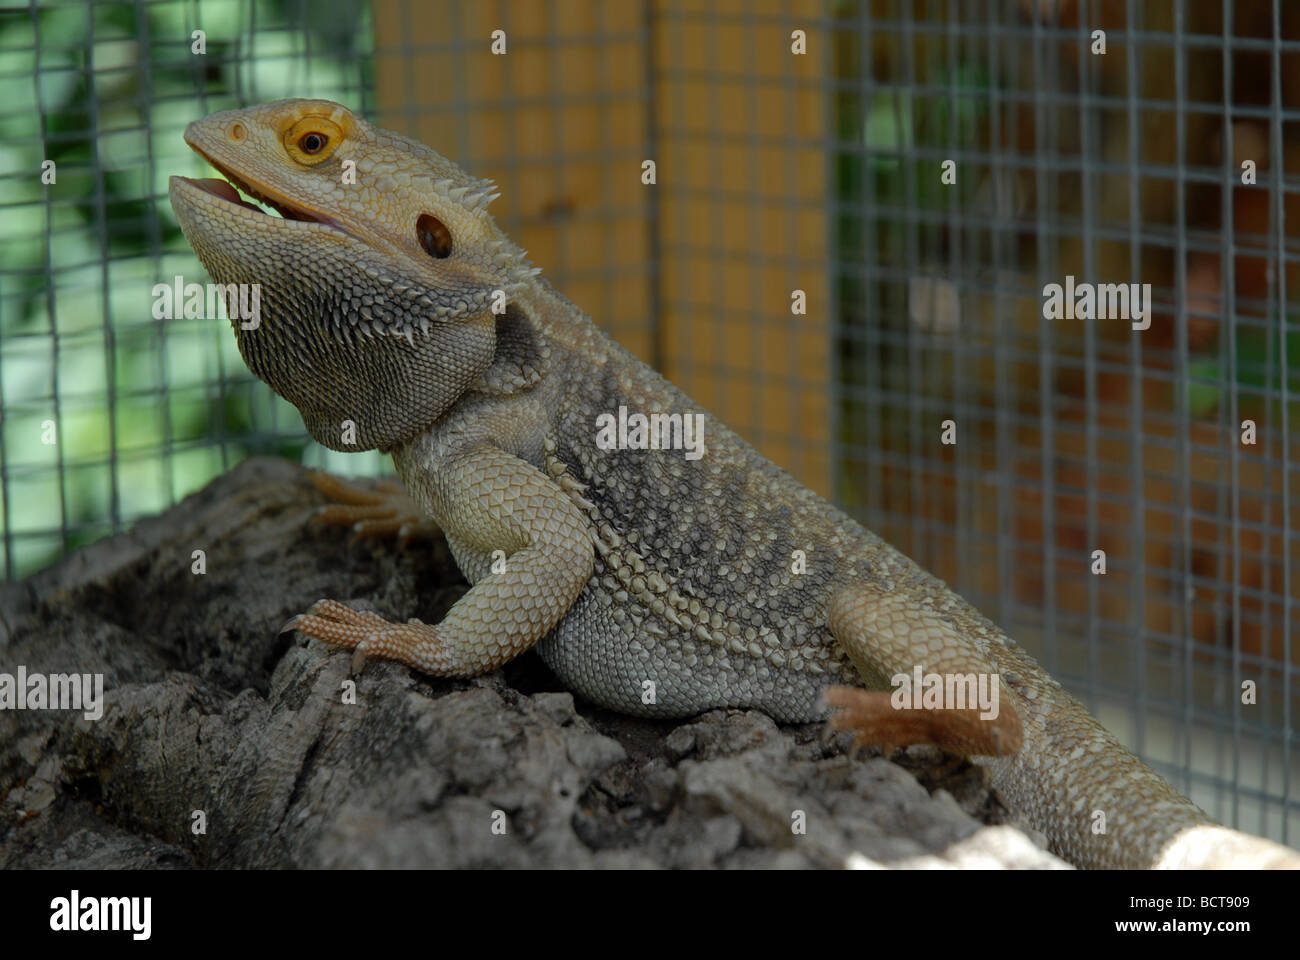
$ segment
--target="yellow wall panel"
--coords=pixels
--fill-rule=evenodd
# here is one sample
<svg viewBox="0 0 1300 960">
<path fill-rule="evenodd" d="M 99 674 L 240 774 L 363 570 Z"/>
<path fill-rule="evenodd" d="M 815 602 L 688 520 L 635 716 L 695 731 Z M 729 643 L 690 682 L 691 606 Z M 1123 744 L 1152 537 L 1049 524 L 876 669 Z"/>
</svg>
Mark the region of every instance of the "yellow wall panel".
<svg viewBox="0 0 1300 960">
<path fill-rule="evenodd" d="M 811 24 L 822 12 L 818 2 L 766 3 L 757 23 L 748 4 L 653 2 L 646 32 L 646 5 L 578 0 L 543 3 L 376 0 L 375 82 L 380 122 L 417 137 L 504 189 L 493 212 L 558 287 L 637 355 L 654 362 L 710 412 L 757 443 L 764 453 L 822 493 L 830 494 L 829 299 L 826 259 L 824 122 L 826 108 L 816 83 L 791 84 L 792 78 L 817 79 L 825 67 L 824 40 Z M 809 55 L 792 56 L 789 32 L 801 16 L 809 33 Z M 805 289 L 815 317 L 790 316 L 790 290 Z M 489 39 L 496 28 L 507 31 L 507 55 L 492 56 Z M 640 184 L 642 160 L 657 161 L 658 185 Z M 649 56 L 654 55 L 653 89 L 646 89 Z"/>
</svg>

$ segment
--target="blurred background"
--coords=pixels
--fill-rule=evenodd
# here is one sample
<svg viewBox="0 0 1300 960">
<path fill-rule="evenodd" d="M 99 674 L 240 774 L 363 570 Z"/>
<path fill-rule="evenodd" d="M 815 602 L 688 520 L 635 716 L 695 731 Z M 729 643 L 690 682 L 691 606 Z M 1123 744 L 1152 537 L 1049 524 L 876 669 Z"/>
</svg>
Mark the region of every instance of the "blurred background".
<svg viewBox="0 0 1300 960">
<path fill-rule="evenodd" d="M 770 457 L 942 577 L 1039 658 L 1132 748 L 1223 823 L 1300 844 L 1300 767 L 1296 747 L 1300 509 L 1300 325 L 1288 313 L 1300 294 L 1300 4 L 1275 0 L 824 0 L 504 0 L 464 3 L 435 0 L 140 0 L 37 4 L 0 13 L 0 569 L 12 581 L 169 506 L 247 456 L 266 452 L 348 474 L 392 472 L 379 454 L 335 455 L 308 440 L 296 412 L 245 371 L 225 320 L 153 320 L 153 284 L 206 280 L 166 201 L 168 175 L 213 175 L 180 139 L 186 122 L 215 110 L 289 96 L 329 97 L 423 141 L 504 190 L 492 210 L 562 293 Z M 1044 320 L 1043 287 L 1069 276 L 1095 283 L 1151 283 L 1151 328 L 1134 332 L 1127 320 Z M 641 185 L 642 160 L 657 161 L 658 185 Z M 957 422 L 957 444 L 939 443 L 945 419 Z M 1257 683 L 1257 704 L 1241 704 L 1242 681 Z M 1257 424 L 1257 443 L 1241 443 L 1244 419 Z M 1090 572 L 1096 549 L 1106 551 L 1106 575 Z M 807 313 L 791 312 L 794 290 L 807 294 Z M 505 31 L 505 55 L 490 51 L 495 30 Z"/>
</svg>

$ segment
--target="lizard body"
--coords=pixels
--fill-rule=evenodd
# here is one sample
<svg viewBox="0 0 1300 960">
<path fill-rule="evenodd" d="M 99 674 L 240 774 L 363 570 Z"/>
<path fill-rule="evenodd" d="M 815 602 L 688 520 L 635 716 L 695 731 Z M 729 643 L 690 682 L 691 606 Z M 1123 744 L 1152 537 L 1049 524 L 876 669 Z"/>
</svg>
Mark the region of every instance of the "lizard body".
<svg viewBox="0 0 1300 960">
<path fill-rule="evenodd" d="M 834 722 L 870 744 L 933 743 L 991 766 L 995 788 L 1067 859 L 1084 866 L 1205 866 L 1296 865 L 1294 851 L 1220 827 L 1128 752 L 1018 646 L 936 578 L 772 464 L 730 430 L 705 416 L 702 457 L 689 459 L 681 449 L 606 449 L 596 442 L 600 414 L 699 414 L 687 395 L 614 342 L 534 271 L 486 212 L 492 189 L 420 143 L 376 127 L 329 101 L 291 100 L 210 115 L 187 128 L 186 141 L 244 192 L 281 210 L 282 220 L 241 201 L 225 182 L 172 177 L 170 199 L 187 239 L 218 283 L 260 283 L 262 318 L 254 330 L 231 322 L 249 369 L 297 407 L 311 436 L 331 449 L 390 451 L 404 487 L 423 513 L 437 523 L 472 587 L 439 624 L 395 624 L 326 600 L 290 622 L 307 635 L 445 677 L 491 671 L 533 645 L 562 682 L 591 701 L 629 714 L 679 718 L 717 707 L 755 707 L 782 721 L 816 721 L 838 706 Z M 998 675 L 1004 692 L 999 717 L 981 721 L 973 711 L 892 710 L 888 679 L 918 666 L 928 673 Z M 1106 814 L 1106 833 L 1093 833 L 1094 811 Z M 806 572 L 792 572 L 793 552 L 806 556 Z"/>
</svg>

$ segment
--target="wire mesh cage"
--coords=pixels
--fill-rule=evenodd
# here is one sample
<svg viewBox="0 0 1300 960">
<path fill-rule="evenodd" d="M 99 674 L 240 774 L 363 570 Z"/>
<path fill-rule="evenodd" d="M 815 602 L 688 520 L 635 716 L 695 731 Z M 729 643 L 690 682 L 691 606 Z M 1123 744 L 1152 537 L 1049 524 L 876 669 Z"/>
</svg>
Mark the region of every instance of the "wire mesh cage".
<svg viewBox="0 0 1300 960">
<path fill-rule="evenodd" d="M 1294 553 L 1300 330 L 1288 312 L 1300 289 L 1295 271 L 1300 119 L 1300 8 L 1274 0 L 1149 4 L 1133 0 L 725 2 L 276 2 L 47 3 L 0 13 L 0 557 L 6 579 L 18 579 L 183 497 L 249 454 L 269 452 L 351 474 L 389 469 L 379 455 L 336 455 L 307 440 L 295 411 L 247 373 L 220 316 L 159 319 L 152 309 L 156 285 L 204 277 L 165 200 L 168 175 L 202 170 L 180 137 L 186 123 L 213 110 L 289 96 L 329 97 L 429 144 L 504 189 L 494 213 L 561 291 L 765 454 L 951 584 L 1034 654 L 1128 745 L 1221 821 L 1294 844 L 1300 824 L 1295 738 Z M 647 157 L 659 170 L 653 190 L 640 177 Z"/>
</svg>

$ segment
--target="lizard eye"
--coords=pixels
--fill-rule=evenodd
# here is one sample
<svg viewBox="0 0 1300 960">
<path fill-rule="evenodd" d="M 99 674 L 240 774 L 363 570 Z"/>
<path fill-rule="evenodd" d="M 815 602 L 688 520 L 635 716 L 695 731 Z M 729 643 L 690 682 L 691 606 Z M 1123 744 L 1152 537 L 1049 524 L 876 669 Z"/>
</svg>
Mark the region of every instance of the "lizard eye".
<svg viewBox="0 0 1300 960">
<path fill-rule="evenodd" d="M 416 222 L 417 236 L 421 246 L 430 256 L 439 259 L 447 258 L 452 253 L 452 238 L 449 230 L 440 220 L 428 214 L 422 214 Z"/>
<path fill-rule="evenodd" d="M 300 149 L 305 153 L 310 155 L 318 153 L 328 142 L 328 137 L 318 132 L 313 131 L 305 134 L 299 138 L 298 144 Z"/>
<path fill-rule="evenodd" d="M 289 155 L 298 163 L 305 166 L 313 166 L 323 162 L 332 156 L 343 139 L 345 130 L 329 118 L 314 115 L 302 117 L 284 133 L 283 144 Z"/>
</svg>

